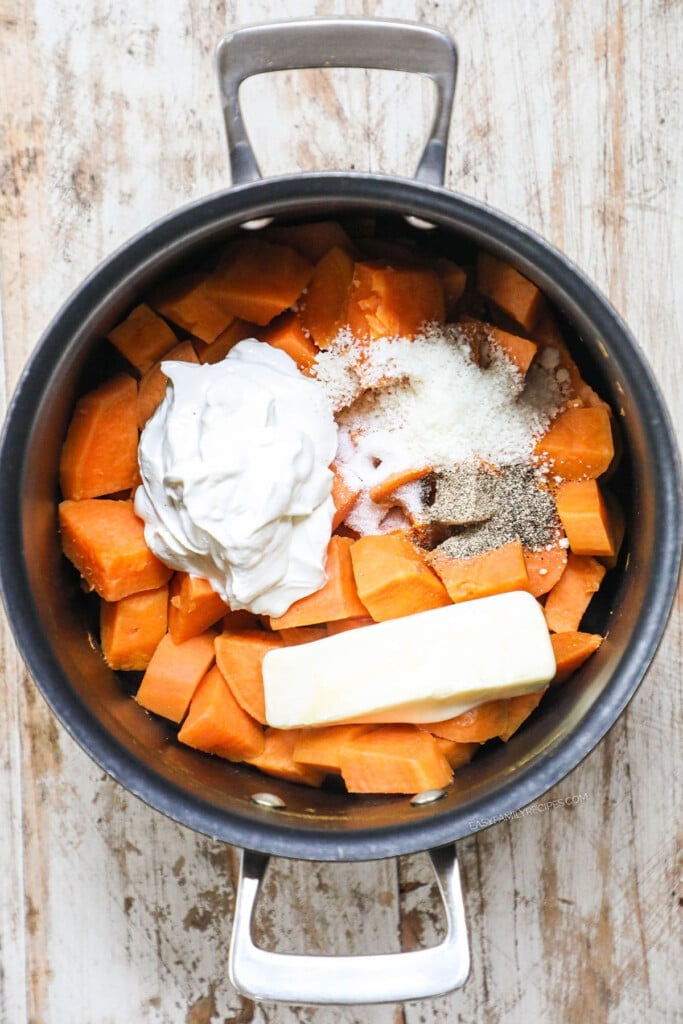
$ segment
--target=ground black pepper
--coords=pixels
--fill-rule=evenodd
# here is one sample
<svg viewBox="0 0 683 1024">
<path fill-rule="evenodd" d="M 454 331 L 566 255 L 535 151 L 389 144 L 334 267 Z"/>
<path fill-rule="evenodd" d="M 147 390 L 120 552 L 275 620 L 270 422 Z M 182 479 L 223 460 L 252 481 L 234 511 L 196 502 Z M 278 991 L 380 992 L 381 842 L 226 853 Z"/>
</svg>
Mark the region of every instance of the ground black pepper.
<svg viewBox="0 0 683 1024">
<path fill-rule="evenodd" d="M 538 549 L 553 544 L 561 531 L 554 500 L 549 491 L 542 486 L 542 479 L 536 470 L 526 465 L 515 465 L 502 468 L 497 477 L 495 493 L 495 507 L 491 516 L 487 520 L 460 527 L 453 527 L 448 537 L 439 544 L 435 550 L 451 557 L 462 558 L 472 557 L 519 539 L 525 548 Z"/>
<path fill-rule="evenodd" d="M 497 491 L 500 475 L 475 463 L 461 463 L 446 471 L 435 475 L 433 485 L 433 499 L 425 510 L 428 521 L 441 523 L 445 525 L 463 526 L 488 520 L 493 516 L 497 506 Z"/>
</svg>

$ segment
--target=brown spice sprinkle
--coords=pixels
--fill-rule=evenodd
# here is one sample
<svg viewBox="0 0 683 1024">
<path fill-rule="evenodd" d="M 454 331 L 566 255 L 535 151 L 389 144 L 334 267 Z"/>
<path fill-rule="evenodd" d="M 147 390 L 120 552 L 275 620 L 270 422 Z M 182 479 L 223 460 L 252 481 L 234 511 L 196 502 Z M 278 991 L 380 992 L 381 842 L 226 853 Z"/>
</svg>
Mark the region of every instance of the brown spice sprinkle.
<svg viewBox="0 0 683 1024">
<path fill-rule="evenodd" d="M 439 553 L 456 558 L 469 558 L 497 548 L 518 539 L 525 548 L 536 550 L 554 544 L 560 533 L 560 524 L 552 494 L 543 486 L 543 478 L 536 470 L 525 465 L 510 465 L 502 468 L 495 478 L 495 489 L 492 513 L 488 518 L 478 521 L 470 521 L 467 525 L 450 527 L 449 534 L 436 548 Z M 456 511 L 461 503 L 458 481 L 451 495 Z M 449 500 L 444 496 L 441 500 L 441 510 L 448 510 Z M 480 471 L 483 479 L 494 475 Z M 478 480 L 473 486 L 475 491 L 481 484 Z"/>
<path fill-rule="evenodd" d="M 427 512 L 429 522 L 438 522 L 445 525 L 462 526 L 486 521 L 494 515 L 497 505 L 498 473 L 477 464 L 462 463 L 435 477 L 433 491 L 434 495 Z"/>
</svg>

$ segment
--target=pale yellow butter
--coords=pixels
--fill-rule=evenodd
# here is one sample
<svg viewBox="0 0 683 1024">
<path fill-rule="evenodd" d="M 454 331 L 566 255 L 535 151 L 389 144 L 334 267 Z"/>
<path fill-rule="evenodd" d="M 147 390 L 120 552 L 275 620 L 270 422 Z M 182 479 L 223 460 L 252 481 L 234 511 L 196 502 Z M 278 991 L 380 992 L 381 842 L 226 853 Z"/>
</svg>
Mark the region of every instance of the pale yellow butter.
<svg viewBox="0 0 683 1024">
<path fill-rule="evenodd" d="M 322 725 L 347 721 L 428 723 L 449 718 L 485 701 L 528 693 L 543 688 L 555 674 L 556 664 L 544 615 L 538 602 L 528 593 L 516 592 L 469 601 L 349 631 L 306 644 L 270 650 L 262 662 L 267 724 L 280 728 Z"/>
</svg>

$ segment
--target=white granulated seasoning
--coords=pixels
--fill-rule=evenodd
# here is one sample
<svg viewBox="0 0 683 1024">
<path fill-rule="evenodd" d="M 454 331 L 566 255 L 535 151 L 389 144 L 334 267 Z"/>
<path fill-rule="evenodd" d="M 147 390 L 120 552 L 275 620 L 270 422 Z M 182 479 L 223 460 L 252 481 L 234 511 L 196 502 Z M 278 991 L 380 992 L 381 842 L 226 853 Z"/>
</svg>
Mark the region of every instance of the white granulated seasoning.
<svg viewBox="0 0 683 1024">
<path fill-rule="evenodd" d="M 351 486 L 362 488 L 362 495 L 346 523 L 361 533 L 376 532 L 387 528 L 381 524 L 388 508 L 376 505 L 367 493 L 370 488 L 401 470 L 429 467 L 437 472 L 464 463 L 487 463 L 495 467 L 530 463 L 536 438 L 543 434 L 565 401 L 565 388 L 554 365 L 532 364 L 525 380 L 508 358 L 496 358 L 483 369 L 474 361 L 466 330 L 455 324 L 429 326 L 413 340 L 402 338 L 382 339 L 359 345 L 345 329 L 316 360 L 315 374 L 336 411 L 340 438 L 336 464 Z M 402 488 L 404 508 L 419 500 L 419 482 Z"/>
<path fill-rule="evenodd" d="M 363 388 L 355 365 L 358 358 L 358 349 L 354 345 L 353 335 L 345 328 L 337 337 L 329 349 L 320 351 L 315 360 L 314 375 L 324 387 L 331 405 L 336 412 L 350 405 L 358 396 Z"/>
<path fill-rule="evenodd" d="M 383 464 L 377 479 L 383 479 L 388 473 L 409 466 L 445 467 L 476 457 L 496 465 L 527 461 L 537 437 L 543 433 L 563 402 L 555 376 L 540 366 L 530 368 L 525 389 L 519 395 L 519 373 L 508 360 L 497 360 L 483 371 L 473 361 L 469 344 L 461 336 L 456 325 L 448 325 L 412 339 L 377 340 L 367 346 L 357 375 L 360 385 L 368 389 L 337 417 L 341 428 L 353 437 L 359 450 L 368 460 L 379 459 Z M 329 384 L 317 374 L 326 389 Z"/>
</svg>

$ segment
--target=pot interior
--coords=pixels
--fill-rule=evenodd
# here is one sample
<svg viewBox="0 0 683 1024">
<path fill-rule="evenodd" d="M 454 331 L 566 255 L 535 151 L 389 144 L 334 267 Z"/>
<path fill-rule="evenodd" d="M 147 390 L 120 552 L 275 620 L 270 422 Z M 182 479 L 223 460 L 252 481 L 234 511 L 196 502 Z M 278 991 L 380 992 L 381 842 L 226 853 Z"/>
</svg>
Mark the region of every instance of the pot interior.
<svg viewBox="0 0 683 1024">
<path fill-rule="evenodd" d="M 185 824 L 239 845 L 277 854 L 318 859 L 365 859 L 412 851 L 447 842 L 524 806 L 560 779 L 595 745 L 624 707 L 642 677 L 664 627 L 675 582 L 680 546 L 677 463 L 671 432 L 655 386 L 626 330 L 606 302 L 560 255 L 519 226 L 463 198 L 392 179 L 319 175 L 267 182 L 225 193 L 182 211 L 134 239 L 89 278 L 48 329 L 20 385 L 10 416 L 3 445 L 5 522 L 2 528 L 3 586 L 10 616 L 28 666 L 57 715 L 86 750 L 127 788 Z M 109 671 L 98 650 L 97 601 L 81 592 L 76 572 L 62 556 L 56 525 L 58 462 L 63 438 L 76 397 L 112 372 L 119 356 L 103 336 L 158 280 L 197 265 L 249 219 L 268 215 L 284 222 L 328 218 L 352 221 L 372 219 L 380 237 L 417 236 L 457 262 L 471 263 L 475 247 L 484 247 L 513 263 L 540 286 L 555 307 L 571 351 L 585 378 L 613 407 L 623 453 L 609 483 L 626 513 L 626 535 L 617 568 L 609 573 L 581 628 L 607 635 L 602 647 L 568 683 L 550 690 L 535 713 L 508 743 L 491 742 L 462 770 L 439 802 L 415 808 L 408 797 L 350 797 L 334 789 L 315 790 L 271 779 L 250 768 L 198 753 L 177 743 L 174 728 L 143 711 L 131 698 L 140 677 Z M 285 807 L 269 811 L 250 799 L 263 791 L 278 795 Z M 429 231 L 409 225 L 405 217 L 414 213 L 437 226 Z"/>
</svg>

